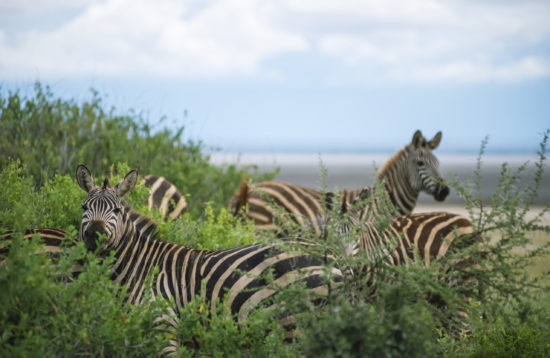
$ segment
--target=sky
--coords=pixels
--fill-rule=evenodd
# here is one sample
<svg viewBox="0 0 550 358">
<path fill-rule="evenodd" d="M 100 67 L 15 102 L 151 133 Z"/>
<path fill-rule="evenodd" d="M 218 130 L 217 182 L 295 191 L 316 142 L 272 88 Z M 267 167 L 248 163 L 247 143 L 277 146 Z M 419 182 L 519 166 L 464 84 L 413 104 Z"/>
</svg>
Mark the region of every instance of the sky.
<svg viewBox="0 0 550 358">
<path fill-rule="evenodd" d="M 225 0 L 221 1 L 131 0 L 0 0 L 0 91 L 31 93 L 35 80 L 50 86 L 55 95 L 82 101 L 91 98 L 90 87 L 100 92 L 106 106 L 114 106 L 120 114 L 135 110 L 157 127 L 185 127 L 184 137 L 229 152 L 343 152 L 392 151 L 408 143 L 418 128 L 430 139 L 439 129 L 443 132 L 440 152 L 476 152 L 482 140 L 489 135 L 488 152 L 535 152 L 543 132 L 550 124 L 550 0 L 523 0 L 337 0 Z"/>
</svg>

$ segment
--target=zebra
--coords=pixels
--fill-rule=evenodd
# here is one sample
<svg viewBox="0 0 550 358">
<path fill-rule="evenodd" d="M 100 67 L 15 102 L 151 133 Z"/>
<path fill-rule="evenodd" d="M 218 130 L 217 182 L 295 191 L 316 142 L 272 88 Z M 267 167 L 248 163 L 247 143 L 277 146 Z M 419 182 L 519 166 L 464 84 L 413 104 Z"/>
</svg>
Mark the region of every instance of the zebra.
<svg viewBox="0 0 550 358">
<path fill-rule="evenodd" d="M 153 267 L 158 267 L 158 271 L 154 274 L 151 297 L 168 299 L 172 298 L 175 305 L 169 316 L 162 321 L 173 328 L 177 325 L 178 310 L 187 306 L 190 301 L 199 296 L 206 299 L 212 310 L 216 310 L 216 299 L 226 302 L 238 321 L 244 321 L 252 308 L 272 305 L 272 301 L 280 290 L 270 286 L 262 275 L 271 272 L 275 284 L 286 287 L 296 282 L 304 282 L 310 293 L 318 295 L 321 300 L 330 293 L 331 282 L 338 283 L 342 278 L 342 272 L 336 267 L 330 267 L 327 273 L 322 257 L 290 252 L 279 249 L 274 245 L 256 244 L 219 251 L 197 250 L 160 240 L 155 230 L 147 229 L 144 233 L 140 228 L 147 220 L 136 221 L 131 219 L 131 210 L 121 198 L 132 190 L 137 180 L 138 170 L 132 170 L 115 186 L 111 187 L 106 177 L 102 187 L 96 186 L 88 168 L 82 164 L 77 167 L 76 176 L 79 187 L 88 194 L 82 204 L 83 214 L 78 237 L 83 241 L 87 249 L 103 255 L 113 250 L 115 259 L 111 270 L 113 282 L 126 285 L 129 294 L 128 301 L 132 303 L 142 302 L 145 296 L 146 279 L 153 271 Z M 172 342 L 164 353 L 174 353 L 178 342 Z M 106 237 L 102 244 L 98 243 L 98 236 Z"/>
<path fill-rule="evenodd" d="M 35 254 L 45 254 L 52 259 L 53 264 L 57 264 L 61 255 L 69 255 L 74 247 L 79 241 L 75 238 L 71 238 L 67 231 L 59 228 L 35 228 L 25 230 L 22 237 L 22 241 L 29 241 L 36 237 L 40 245 L 35 252 Z M 15 237 L 16 232 L 10 230 L 0 234 L 0 266 L 7 264 L 7 256 Z M 77 278 L 83 270 L 83 261 L 79 260 L 68 270 L 69 278 L 65 273 L 56 272 L 56 278 L 66 283 L 68 283 Z"/>
<path fill-rule="evenodd" d="M 228 208 L 235 215 L 243 215 L 252 220 L 258 229 L 278 232 L 281 234 L 282 230 L 274 221 L 274 206 L 290 214 L 291 219 L 300 226 L 312 228 L 316 235 L 322 236 L 324 232 L 324 217 L 323 212 L 331 208 L 335 197 L 341 198 L 339 204 L 343 211 L 368 198 L 372 199 L 365 206 L 355 209 L 360 217 L 366 221 L 378 215 L 378 206 L 371 197 L 377 186 L 373 186 L 352 190 L 344 190 L 338 193 L 325 192 L 280 181 L 269 181 L 257 183 L 251 188 L 245 178 L 236 193 L 229 201 Z M 392 213 L 395 217 L 409 214 L 413 211 L 421 191 L 431 195 L 438 201 L 443 201 L 449 193 L 449 188 L 442 183 L 442 177 L 439 171 L 439 162 L 431 151 L 438 147 L 443 134 L 439 131 L 432 139 L 428 141 L 418 129 L 414 134 L 410 143 L 393 155 L 382 167 L 377 174 L 377 182 L 382 183 L 391 203 L 393 208 Z"/>
<path fill-rule="evenodd" d="M 175 185 L 163 177 L 150 174 L 145 176 L 141 179 L 146 187 L 150 188 L 150 195 L 148 198 L 148 206 L 150 210 L 153 207 L 159 209 L 164 216 L 165 221 L 169 219 L 174 220 L 178 218 L 181 215 L 188 211 L 187 204 L 185 199 L 175 186 Z"/>
<path fill-rule="evenodd" d="M 57 258 L 63 251 L 64 246 L 68 247 L 76 244 L 76 240 L 71 240 L 67 239 L 67 233 L 65 230 L 57 228 L 41 228 L 37 229 L 26 229 L 23 235 L 23 240 L 31 240 L 34 236 L 38 236 L 40 239 L 40 243 L 46 245 L 38 249 L 36 253 L 45 253 L 54 258 Z M 5 256 L 9 251 L 15 232 L 11 230 L 0 234 L 0 255 Z"/>
<path fill-rule="evenodd" d="M 479 287 L 475 275 L 475 270 L 479 268 L 477 262 L 484 256 L 480 253 L 479 257 L 461 251 L 468 247 L 474 247 L 480 251 L 482 241 L 481 234 L 476 231 L 471 221 L 462 215 L 446 212 L 431 212 L 406 215 L 394 218 L 386 225 L 381 225 L 377 222 L 365 222 L 356 217 L 351 217 L 353 230 L 348 231 L 348 246 L 346 252 L 349 256 L 355 256 L 362 253 L 367 257 L 367 262 L 377 267 L 407 265 L 416 262 L 421 262 L 427 266 L 432 265 L 436 260 L 443 264 L 442 278 L 451 287 L 462 291 L 462 306 L 452 320 L 451 333 L 457 338 L 464 334 L 469 335 L 469 330 L 465 322 L 467 317 L 466 308 L 472 299 L 473 291 Z M 368 282 L 365 286 L 376 292 L 375 276 L 371 274 L 366 277 Z M 432 297 L 429 301 L 439 308 L 444 308 L 446 304 L 438 297 Z"/>
</svg>

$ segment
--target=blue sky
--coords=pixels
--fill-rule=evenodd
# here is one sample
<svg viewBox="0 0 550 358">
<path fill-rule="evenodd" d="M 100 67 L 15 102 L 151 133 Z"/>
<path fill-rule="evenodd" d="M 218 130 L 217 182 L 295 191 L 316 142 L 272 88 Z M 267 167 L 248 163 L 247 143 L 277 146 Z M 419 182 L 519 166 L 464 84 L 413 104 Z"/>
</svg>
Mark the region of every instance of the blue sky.
<svg viewBox="0 0 550 358">
<path fill-rule="evenodd" d="M 440 151 L 455 152 L 476 151 L 485 135 L 490 135 L 489 151 L 534 152 L 543 132 L 550 123 L 550 1 L 507 1 L 373 0 L 357 1 L 291 0 L 269 1 L 239 0 L 210 1 L 82 0 L 0 0 L 0 81 L 3 91 L 18 89 L 25 93 L 32 91 L 32 83 L 37 80 L 49 85 L 56 95 L 79 100 L 90 98 L 89 87 L 97 88 L 107 104 L 123 112 L 134 109 L 159 126 L 186 126 L 185 136 L 228 151 L 297 151 L 320 152 L 392 151 L 407 143 L 416 129 L 420 129 L 428 136 L 444 131 Z"/>
</svg>

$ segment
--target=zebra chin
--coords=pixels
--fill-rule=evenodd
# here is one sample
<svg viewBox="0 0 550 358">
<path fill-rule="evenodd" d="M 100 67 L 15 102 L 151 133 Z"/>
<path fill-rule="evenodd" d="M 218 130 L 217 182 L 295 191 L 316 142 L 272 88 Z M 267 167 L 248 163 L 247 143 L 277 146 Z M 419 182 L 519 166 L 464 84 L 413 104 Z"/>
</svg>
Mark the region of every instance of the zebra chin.
<svg viewBox="0 0 550 358">
<path fill-rule="evenodd" d="M 439 185 L 436 189 L 435 193 L 433 195 L 436 201 L 444 201 L 450 192 L 450 190 L 448 186 L 443 185 Z"/>
<path fill-rule="evenodd" d="M 97 239 L 87 238 L 84 240 L 84 244 L 87 251 L 95 252 L 98 246 L 97 243 Z"/>
</svg>

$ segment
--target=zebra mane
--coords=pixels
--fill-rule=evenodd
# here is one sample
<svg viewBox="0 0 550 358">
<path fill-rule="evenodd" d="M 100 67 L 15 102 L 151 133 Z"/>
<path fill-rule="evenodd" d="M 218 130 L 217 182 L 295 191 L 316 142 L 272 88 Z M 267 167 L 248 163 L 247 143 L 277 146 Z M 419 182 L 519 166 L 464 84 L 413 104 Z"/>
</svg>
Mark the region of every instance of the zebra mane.
<svg viewBox="0 0 550 358">
<path fill-rule="evenodd" d="M 403 158 L 406 158 L 408 154 L 407 155 L 407 150 L 406 150 L 408 146 L 406 146 L 406 147 L 400 150 L 391 156 L 384 164 L 377 173 L 376 177 L 381 178 L 393 167 Z"/>
</svg>

